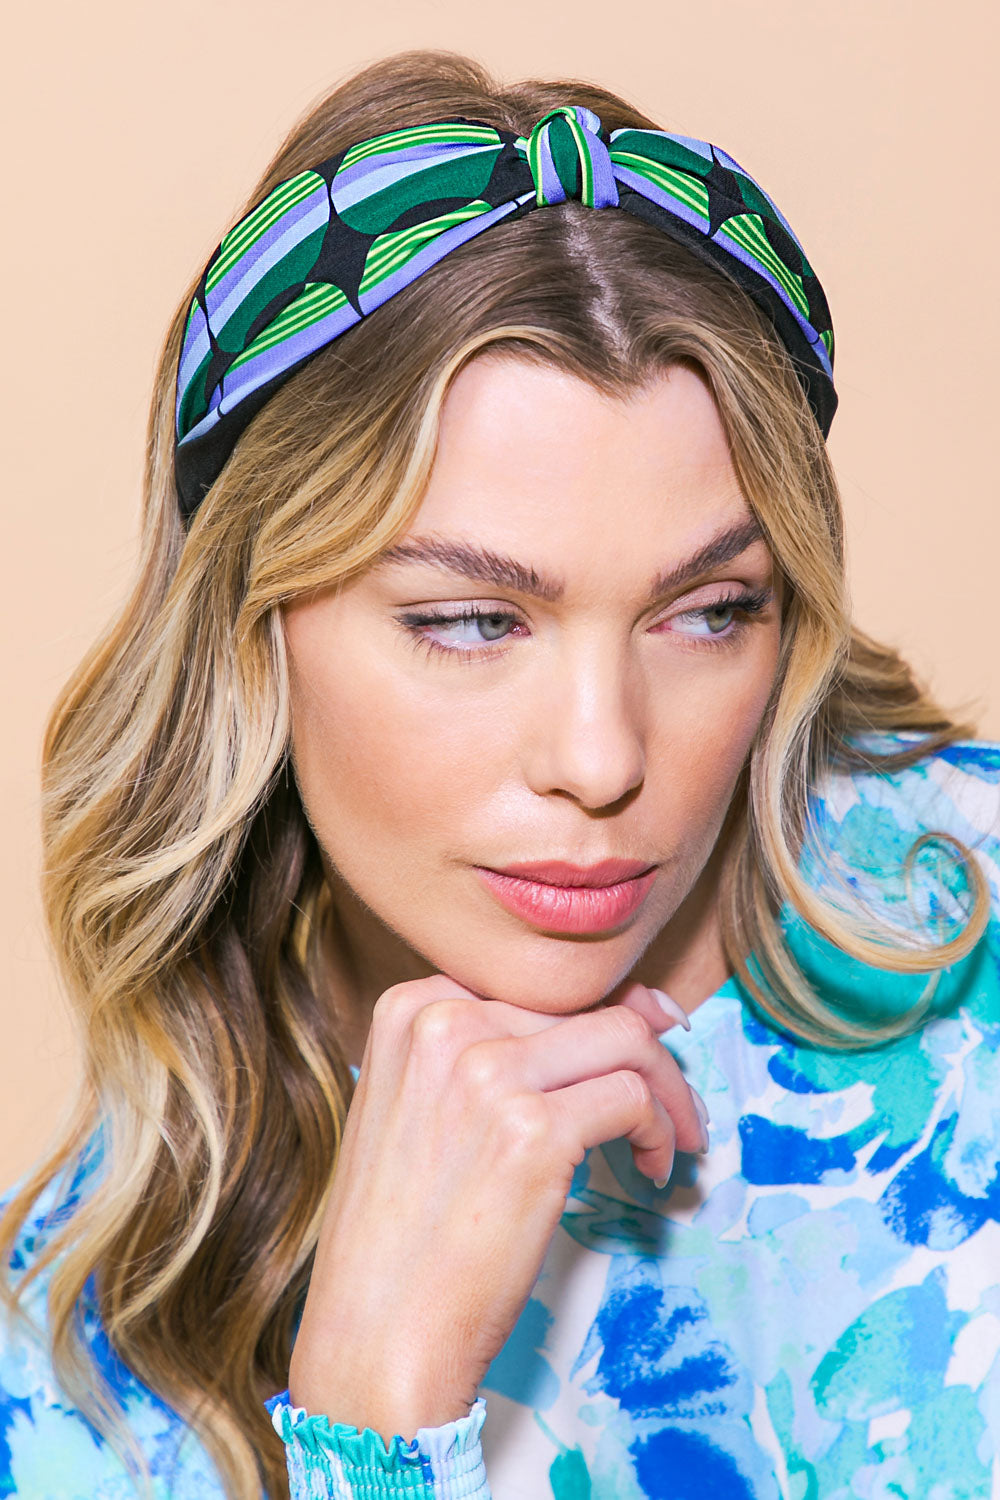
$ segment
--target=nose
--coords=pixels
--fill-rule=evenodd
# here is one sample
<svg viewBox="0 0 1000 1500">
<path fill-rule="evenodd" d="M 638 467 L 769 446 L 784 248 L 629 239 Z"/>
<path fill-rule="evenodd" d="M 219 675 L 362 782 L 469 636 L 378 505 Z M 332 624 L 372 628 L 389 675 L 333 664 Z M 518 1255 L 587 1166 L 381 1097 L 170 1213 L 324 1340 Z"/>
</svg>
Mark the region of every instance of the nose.
<svg viewBox="0 0 1000 1500">
<path fill-rule="evenodd" d="M 570 796 L 591 810 L 610 808 L 641 785 L 645 774 L 646 750 L 645 688 L 635 664 L 629 661 L 627 647 L 606 641 L 568 645 L 552 656 L 536 685 L 538 691 L 526 696 L 522 721 L 524 773 L 529 786 L 540 795 L 557 793 Z"/>
</svg>

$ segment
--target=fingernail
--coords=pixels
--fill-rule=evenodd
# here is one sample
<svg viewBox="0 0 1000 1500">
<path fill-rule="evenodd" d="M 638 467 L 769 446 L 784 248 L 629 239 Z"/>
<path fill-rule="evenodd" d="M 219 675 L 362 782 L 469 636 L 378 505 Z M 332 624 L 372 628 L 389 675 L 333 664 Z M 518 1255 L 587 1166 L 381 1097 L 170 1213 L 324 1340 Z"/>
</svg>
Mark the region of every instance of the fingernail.
<svg viewBox="0 0 1000 1500">
<path fill-rule="evenodd" d="M 689 1083 L 689 1088 L 694 1106 L 698 1115 L 701 1128 L 701 1153 L 707 1153 L 710 1148 L 710 1141 L 708 1127 L 710 1116 L 704 1101 L 695 1089 Z"/>
<path fill-rule="evenodd" d="M 691 1022 L 683 1008 L 671 997 L 661 990 L 656 988 L 650 988 L 649 992 L 656 998 L 666 1016 L 683 1027 L 687 1031 L 691 1031 Z"/>
<path fill-rule="evenodd" d="M 668 1178 L 658 1180 L 653 1178 L 653 1184 L 656 1189 L 663 1190 L 666 1186 L 669 1180 Z"/>
</svg>

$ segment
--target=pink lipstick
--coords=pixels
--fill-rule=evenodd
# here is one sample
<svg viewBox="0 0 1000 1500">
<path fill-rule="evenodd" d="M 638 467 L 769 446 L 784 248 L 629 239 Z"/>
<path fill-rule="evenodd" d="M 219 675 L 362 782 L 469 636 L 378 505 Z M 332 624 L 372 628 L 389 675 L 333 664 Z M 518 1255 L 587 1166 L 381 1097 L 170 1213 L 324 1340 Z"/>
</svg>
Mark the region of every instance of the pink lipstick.
<svg viewBox="0 0 1000 1500">
<path fill-rule="evenodd" d="M 501 870 L 476 866 L 477 873 L 505 909 L 541 928 L 568 933 L 588 933 L 611 929 L 622 924 L 638 910 L 655 880 L 657 867 L 639 861 L 610 859 L 588 867 L 575 866 L 561 861 L 532 862 L 510 865 Z"/>
</svg>

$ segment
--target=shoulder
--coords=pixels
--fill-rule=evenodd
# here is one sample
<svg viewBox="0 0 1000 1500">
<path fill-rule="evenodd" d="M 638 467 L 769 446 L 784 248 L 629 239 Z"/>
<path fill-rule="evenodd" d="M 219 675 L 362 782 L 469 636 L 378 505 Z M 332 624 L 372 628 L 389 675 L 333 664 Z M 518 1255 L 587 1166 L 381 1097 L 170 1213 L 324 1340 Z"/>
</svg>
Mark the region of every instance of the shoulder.
<svg viewBox="0 0 1000 1500">
<path fill-rule="evenodd" d="M 51 1244 L 99 1180 L 103 1157 L 100 1134 L 95 1134 L 84 1149 L 61 1171 L 55 1174 L 35 1197 L 20 1225 L 10 1253 L 9 1270 L 14 1285 L 25 1275 L 30 1275 Z M 51 1276 L 51 1268 L 47 1267 L 32 1277 L 31 1292 L 27 1300 L 35 1314 L 44 1314 L 44 1294 Z M 26 1187 L 33 1173 L 29 1172 L 0 1196 L 0 1217 L 4 1216 Z"/>
<path fill-rule="evenodd" d="M 920 744 L 920 734 L 875 733 L 855 736 L 851 742 L 871 756 L 867 764 L 832 773 L 811 793 L 810 812 L 824 844 L 850 872 L 852 885 L 862 897 L 901 878 L 910 880 L 911 890 L 937 881 L 943 911 L 960 897 L 962 863 L 959 846 L 975 859 L 991 887 L 993 907 L 1000 910 L 1000 744 L 984 740 L 960 740 L 901 769 L 885 769 L 885 757 Z M 926 840 L 907 878 L 902 871 L 918 839 Z"/>
<path fill-rule="evenodd" d="M 105 1144 L 103 1130 L 98 1126 L 59 1171 L 55 1172 L 35 1197 L 21 1224 L 11 1252 L 10 1269 L 14 1280 L 32 1268 L 100 1183 L 105 1165 Z M 38 1168 L 32 1168 L 0 1196 L 0 1217 L 4 1214 L 36 1174 Z"/>
<path fill-rule="evenodd" d="M 809 793 L 809 824 L 799 866 L 806 882 L 831 907 L 875 940 L 895 948 L 940 943 L 955 938 L 966 925 L 974 902 L 972 862 L 985 880 L 989 903 L 986 931 L 972 949 L 942 970 L 874 967 L 852 956 L 810 927 L 790 905 L 782 906 L 781 923 L 787 947 L 807 979 L 833 1009 L 893 1021 L 931 995 L 934 1013 L 969 1005 L 1000 1022 L 1000 744 L 978 740 L 960 741 L 895 770 L 887 768 L 886 757 L 919 743 L 921 735 L 873 733 L 852 741 L 868 753 L 866 763 L 828 773 Z"/>
<path fill-rule="evenodd" d="M 60 1257 L 42 1267 L 42 1257 L 100 1178 L 103 1156 L 99 1135 L 93 1138 L 86 1149 L 37 1196 L 20 1228 L 10 1256 L 10 1280 L 15 1288 L 23 1276 L 36 1272 L 26 1287 L 16 1316 L 0 1307 L 0 1494 L 60 1496 L 62 1500 L 113 1500 L 135 1492 L 120 1456 L 75 1407 L 58 1380 L 52 1359 L 49 1290 Z M 99 1322 L 91 1294 L 86 1293 L 78 1311 L 87 1354 L 123 1408 L 125 1422 L 148 1466 L 155 1500 L 170 1494 L 176 1500 L 220 1500 L 222 1490 L 208 1456 L 176 1416 L 135 1378 L 116 1357 Z M 6 1210 L 24 1184 L 20 1182 L 0 1198 L 0 1214 Z"/>
<path fill-rule="evenodd" d="M 20 1292 L 17 1311 L 0 1309 L 0 1493 L 51 1494 L 80 1494 L 78 1479 L 100 1493 L 100 1447 L 84 1422 L 73 1413 L 59 1387 L 51 1362 L 48 1293 L 54 1267 L 41 1265 L 45 1251 L 76 1208 L 97 1167 L 92 1153 L 51 1179 L 33 1201 L 18 1230 L 9 1257 L 9 1283 Z M 30 1173 L 0 1197 L 0 1215 L 4 1215 L 28 1185 Z"/>
</svg>

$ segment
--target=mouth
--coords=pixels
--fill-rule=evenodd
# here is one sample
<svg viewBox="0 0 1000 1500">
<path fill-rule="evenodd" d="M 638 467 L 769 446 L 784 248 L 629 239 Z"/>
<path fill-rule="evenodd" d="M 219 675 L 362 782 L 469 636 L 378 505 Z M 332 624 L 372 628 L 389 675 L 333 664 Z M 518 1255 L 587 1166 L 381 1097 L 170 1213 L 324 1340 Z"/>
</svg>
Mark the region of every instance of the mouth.
<svg viewBox="0 0 1000 1500">
<path fill-rule="evenodd" d="M 625 923 L 640 909 L 655 880 L 658 866 L 631 860 L 608 860 L 588 867 L 573 866 L 560 861 L 522 863 L 498 869 L 476 866 L 476 873 L 502 907 L 543 930 L 574 934 L 611 930 Z"/>
</svg>

